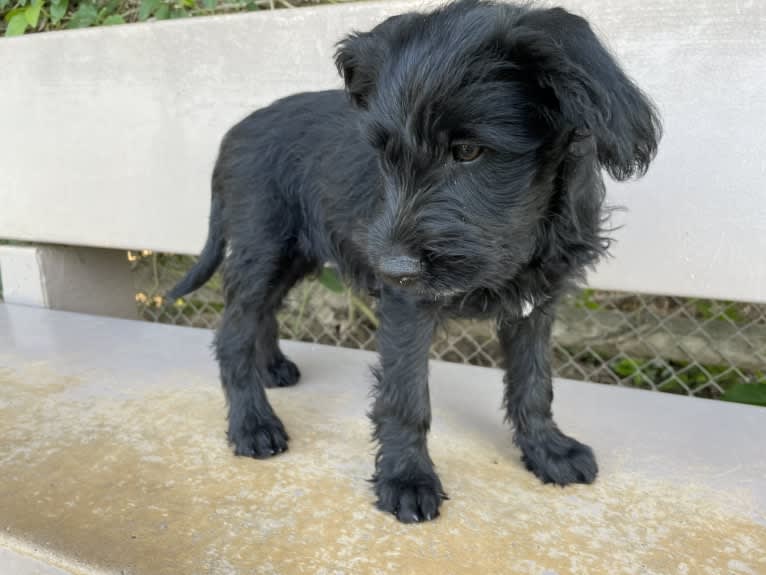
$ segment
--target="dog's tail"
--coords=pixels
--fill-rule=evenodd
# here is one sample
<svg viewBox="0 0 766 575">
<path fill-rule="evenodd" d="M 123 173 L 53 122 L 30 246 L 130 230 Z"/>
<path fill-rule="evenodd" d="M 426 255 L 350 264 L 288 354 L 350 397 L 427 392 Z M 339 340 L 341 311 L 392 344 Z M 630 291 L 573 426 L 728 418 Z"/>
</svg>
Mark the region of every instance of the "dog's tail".
<svg viewBox="0 0 766 575">
<path fill-rule="evenodd" d="M 208 237 L 205 245 L 198 260 L 181 281 L 167 293 L 166 298 L 172 301 L 181 297 L 199 288 L 209 280 L 223 261 L 226 248 L 226 242 L 223 231 L 222 214 L 222 199 L 219 194 L 214 193 L 212 197 Z"/>
</svg>

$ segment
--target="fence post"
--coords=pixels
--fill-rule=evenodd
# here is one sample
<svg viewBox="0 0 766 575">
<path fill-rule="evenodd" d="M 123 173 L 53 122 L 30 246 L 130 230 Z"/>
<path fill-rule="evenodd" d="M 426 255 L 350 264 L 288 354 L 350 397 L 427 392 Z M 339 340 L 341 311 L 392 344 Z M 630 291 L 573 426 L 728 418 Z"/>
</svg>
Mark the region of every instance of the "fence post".
<svg viewBox="0 0 766 575">
<path fill-rule="evenodd" d="M 45 245 L 33 246 L 10 246 L 0 246 L 0 276 L 3 288 L 3 298 L 6 303 L 44 307 L 53 309 L 133 319 L 137 318 L 133 280 L 125 251 L 99 248 Z"/>
</svg>

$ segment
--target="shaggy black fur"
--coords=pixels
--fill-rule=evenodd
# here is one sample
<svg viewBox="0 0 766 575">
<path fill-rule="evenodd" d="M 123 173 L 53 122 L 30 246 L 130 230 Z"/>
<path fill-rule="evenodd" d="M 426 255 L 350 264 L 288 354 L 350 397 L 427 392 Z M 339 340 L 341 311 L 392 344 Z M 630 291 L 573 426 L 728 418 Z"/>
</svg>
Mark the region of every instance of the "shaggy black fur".
<svg viewBox="0 0 766 575">
<path fill-rule="evenodd" d="M 602 167 L 619 181 L 645 172 L 656 151 L 661 125 L 653 106 L 621 70 L 582 18 L 562 10 L 463 0 L 426 14 L 410 13 L 388 19 L 369 32 L 352 34 L 338 45 L 336 60 L 347 90 L 297 94 L 253 113 L 226 134 L 213 175 L 210 233 L 199 262 L 169 296 L 175 298 L 201 286 L 223 261 L 226 309 L 215 343 L 229 409 L 228 437 L 237 454 L 261 458 L 287 450 L 288 434 L 267 400 L 264 388 L 296 384 L 300 371 L 278 349 L 276 311 L 285 295 L 297 281 L 331 261 L 356 288 L 380 294 L 379 367 L 371 416 L 379 448 L 373 480 L 378 506 L 406 523 L 435 518 L 445 494 L 426 447 L 431 417 L 428 388 L 428 350 L 435 327 L 447 316 L 495 316 L 507 363 L 505 406 L 525 463 L 542 481 L 563 485 L 594 480 L 598 469 L 591 449 L 560 432 L 553 420 L 549 341 L 555 303 L 605 251 Z"/>
</svg>

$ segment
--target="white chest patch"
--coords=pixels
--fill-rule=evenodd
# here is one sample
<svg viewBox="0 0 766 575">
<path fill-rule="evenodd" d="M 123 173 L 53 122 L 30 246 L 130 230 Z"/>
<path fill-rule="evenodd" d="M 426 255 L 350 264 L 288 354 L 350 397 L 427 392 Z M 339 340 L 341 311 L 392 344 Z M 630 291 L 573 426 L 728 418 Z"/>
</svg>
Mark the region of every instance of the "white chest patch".
<svg viewBox="0 0 766 575">
<path fill-rule="evenodd" d="M 521 316 L 524 318 L 528 317 L 531 314 L 535 307 L 535 302 L 531 300 L 523 299 L 521 306 Z"/>
</svg>

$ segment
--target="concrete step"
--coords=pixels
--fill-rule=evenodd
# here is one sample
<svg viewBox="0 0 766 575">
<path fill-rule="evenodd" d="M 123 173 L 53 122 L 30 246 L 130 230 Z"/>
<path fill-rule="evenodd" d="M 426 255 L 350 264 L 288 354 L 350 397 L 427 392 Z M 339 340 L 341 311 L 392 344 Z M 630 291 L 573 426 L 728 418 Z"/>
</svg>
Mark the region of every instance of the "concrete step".
<svg viewBox="0 0 766 575">
<path fill-rule="evenodd" d="M 367 419 L 371 353 L 284 341 L 283 350 L 302 368 L 303 380 L 293 388 L 269 390 L 269 397 L 291 434 L 290 451 L 266 462 L 234 457 L 224 439 L 225 408 L 211 351 L 211 332 L 0 304 L 0 574 L 111 573 L 131 575 L 293 573 L 422 573 L 627 574 L 766 573 L 766 409 L 569 381 L 556 381 L 555 413 L 561 428 L 595 448 L 602 472 L 594 485 L 563 488 L 543 485 L 524 469 L 501 414 L 502 374 L 496 370 L 433 362 L 431 388 L 434 418 L 429 448 L 450 498 L 437 521 L 408 527 L 373 509 L 370 485 L 374 448 Z"/>
</svg>

